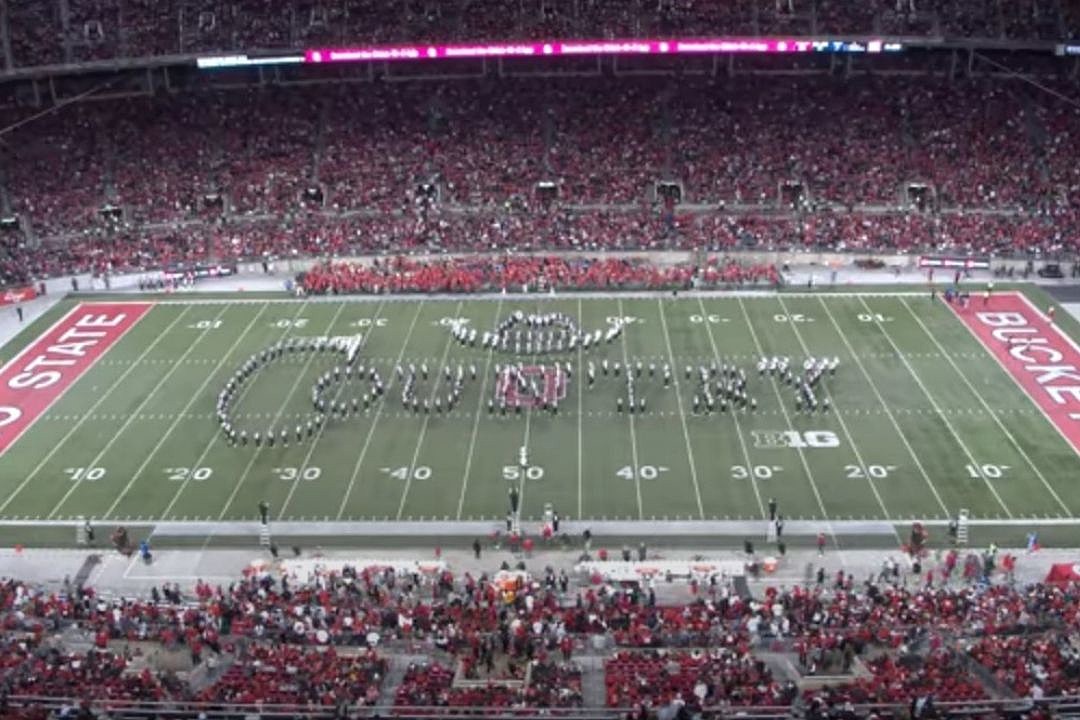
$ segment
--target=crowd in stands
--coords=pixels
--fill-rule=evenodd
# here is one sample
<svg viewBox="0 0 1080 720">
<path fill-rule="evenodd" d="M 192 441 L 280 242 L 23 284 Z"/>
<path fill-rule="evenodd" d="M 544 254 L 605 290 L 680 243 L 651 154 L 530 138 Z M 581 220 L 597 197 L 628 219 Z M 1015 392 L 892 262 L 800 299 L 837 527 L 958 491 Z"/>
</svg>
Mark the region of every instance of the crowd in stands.
<svg viewBox="0 0 1080 720">
<path fill-rule="evenodd" d="M 248 0 L 220 3 L 195 0 L 51 0 L 31 3 L 9 2 L 7 29 L 12 38 L 12 58 L 15 68 L 55 63 L 187 53 L 296 48 L 373 43 L 569 38 L 659 37 L 770 34 L 820 35 L 829 34 L 869 35 L 882 33 L 999 39 L 1062 39 L 1076 32 L 1075 16 L 1067 2 L 1056 0 L 886 0 L 858 3 L 835 0 L 671 0 L 663 3 L 638 0 L 542 0 L 435 3 L 386 0 L 328 0 L 324 2 Z"/>
</svg>

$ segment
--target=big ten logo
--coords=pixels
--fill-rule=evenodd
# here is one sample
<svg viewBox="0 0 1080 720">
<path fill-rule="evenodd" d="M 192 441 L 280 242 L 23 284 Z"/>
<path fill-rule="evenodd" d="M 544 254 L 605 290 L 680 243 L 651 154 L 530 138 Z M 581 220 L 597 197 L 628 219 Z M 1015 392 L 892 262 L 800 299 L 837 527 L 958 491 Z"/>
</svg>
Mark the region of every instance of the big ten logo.
<svg viewBox="0 0 1080 720">
<path fill-rule="evenodd" d="M 839 437 L 832 431 L 761 430 L 763 431 L 751 431 L 755 447 L 764 449 L 777 448 L 811 449 L 820 448 L 835 448 L 840 446 Z"/>
</svg>

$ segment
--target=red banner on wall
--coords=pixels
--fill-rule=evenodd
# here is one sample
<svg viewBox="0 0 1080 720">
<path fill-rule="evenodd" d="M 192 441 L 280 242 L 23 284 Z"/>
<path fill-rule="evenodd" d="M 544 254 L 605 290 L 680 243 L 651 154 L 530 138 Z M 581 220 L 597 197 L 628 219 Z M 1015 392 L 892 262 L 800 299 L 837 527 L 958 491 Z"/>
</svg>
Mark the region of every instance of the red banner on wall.
<svg viewBox="0 0 1080 720">
<path fill-rule="evenodd" d="M 34 287 L 28 286 L 10 288 L 0 291 L 0 305 L 9 305 L 33 299 L 37 297 L 37 293 Z"/>
</svg>

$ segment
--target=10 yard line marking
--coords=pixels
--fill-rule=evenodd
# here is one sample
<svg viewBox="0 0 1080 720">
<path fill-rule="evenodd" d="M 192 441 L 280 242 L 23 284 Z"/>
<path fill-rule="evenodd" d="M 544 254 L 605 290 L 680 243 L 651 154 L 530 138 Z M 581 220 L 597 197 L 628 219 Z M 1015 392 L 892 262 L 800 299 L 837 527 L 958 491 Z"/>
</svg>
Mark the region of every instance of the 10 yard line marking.
<svg viewBox="0 0 1080 720">
<path fill-rule="evenodd" d="M 855 361 L 890 420 L 921 474 L 927 483 L 932 493 L 947 517 L 950 517 L 949 510 L 939 494 L 938 490 L 925 469 L 910 443 L 902 431 L 898 423 L 871 376 L 858 356 L 850 342 L 823 299 L 819 298 L 825 312 L 836 329 L 851 356 Z"/>
<path fill-rule="evenodd" d="M 478 431 L 488 379 L 495 350 L 494 346 L 488 349 L 478 401 L 476 407 L 473 426 L 459 500 L 457 507 L 456 519 L 460 521 L 463 513 L 463 509 Z M 496 323 L 499 322 L 503 302 L 501 298 L 496 307 L 495 315 Z"/>
<path fill-rule="evenodd" d="M 166 384 L 170 377 L 183 365 L 180 361 L 170 366 L 169 370 L 162 376 L 133 412 L 87 466 L 88 467 L 96 467 L 109 450 L 162 387 Z M 77 480 L 72 482 L 71 486 L 47 516 L 47 520 L 53 518 L 84 481 Z M 206 329 L 202 330 L 197 339 L 189 345 L 181 356 L 181 360 L 187 357 L 198 344 L 206 337 L 210 330 L 210 325 Z M 226 304 L 214 318 L 215 321 L 220 319 L 229 308 Z"/>
<path fill-rule="evenodd" d="M 409 469 L 397 514 L 396 519 L 400 520 L 402 516 L 409 492 L 425 434 L 431 419 L 431 414 L 426 414 L 419 433 L 416 445 L 410 464 Z M 444 374 L 441 369 L 446 366 L 447 359 L 453 343 L 453 332 L 447 329 L 448 337 L 439 367 L 432 370 L 438 373 L 429 396 L 430 399 L 436 396 Z M 456 318 L 460 315 L 464 301 L 458 301 L 454 314 Z"/>
<path fill-rule="evenodd" d="M 631 445 L 637 504 L 639 509 L 639 519 L 644 519 L 641 485 L 639 474 L 639 460 L 633 409 L 628 408 L 628 415 L 631 441 Z M 625 333 L 625 324 L 619 331 L 623 353 L 624 372 L 630 373 Z M 622 298 L 618 297 L 618 311 L 621 323 L 625 315 Z"/>
<path fill-rule="evenodd" d="M 704 519 L 705 517 L 694 457 L 682 401 L 677 369 L 666 320 L 666 316 L 662 299 L 658 297 L 657 302 L 665 340 L 673 372 L 676 399 L 688 457 L 695 495 L 700 517 Z"/>
<path fill-rule="evenodd" d="M 343 515 L 375 432 L 378 426 L 378 421 L 389 398 L 385 398 L 379 404 L 356 462 L 337 514 L 336 520 L 340 520 Z M 400 365 L 420 315 L 427 299 L 423 297 L 417 305 L 416 313 L 408 329 L 395 361 L 395 366 Z M 385 393 L 388 397 L 394 377 L 388 378 L 388 384 Z M 396 372 L 392 368 L 391 373 Z"/>
<path fill-rule="evenodd" d="M 840 548 L 836 532 L 831 519 L 826 509 L 812 472 L 807 461 L 804 450 L 800 448 L 796 448 L 809 483 L 823 517 L 823 521 L 835 545 L 840 551 L 842 565 L 846 565 L 845 555 Z M 765 352 L 741 297 L 738 297 L 738 303 L 748 327 L 759 356 L 764 358 Z M 781 394 L 776 377 L 772 376 L 770 382 L 782 413 L 789 430 L 795 428 Z"/>
<path fill-rule="evenodd" d="M 753 490 L 763 519 L 767 519 L 767 515 L 758 484 L 744 435 L 736 412 L 732 412 L 732 417 L 734 421 L 736 432 L 747 468 Z M 720 354 L 709 321 L 704 323 L 714 360 L 720 361 Z M 708 313 L 700 295 L 697 299 L 703 317 L 707 317 Z M 678 374 L 678 367 L 673 367 L 675 378 Z"/>
<path fill-rule="evenodd" d="M 867 313 L 871 315 L 875 324 L 893 348 L 899 358 L 930 402 L 938 416 L 943 422 L 971 463 L 975 466 L 979 466 L 969 449 L 957 432 L 905 356 L 901 353 L 899 348 L 891 336 L 873 313 L 863 297 L 859 296 L 860 301 Z M 997 491 L 987 478 L 983 477 L 984 482 L 991 493 L 1002 507 L 1009 518 L 1013 517 L 1011 512 Z M 905 302 L 905 307 L 910 311 Z"/>
<path fill-rule="evenodd" d="M 172 329 L 188 311 L 191 307 L 185 307 L 172 322 L 167 325 L 144 350 L 138 357 L 98 398 L 89 409 L 31 471 L 0 506 L 0 512 L 2 512 L 65 444 L 92 414 L 135 369 L 149 353 Z M 143 319 L 150 314 L 151 310 L 143 315 Z M 85 371 L 82 377 L 88 377 Z M 73 382 L 69 389 L 75 385 Z"/>
<path fill-rule="evenodd" d="M 839 423 L 841 428 L 852 448 L 853 453 L 881 509 L 886 520 L 890 520 L 890 516 L 881 496 L 876 487 L 864 461 L 861 453 L 843 418 L 842 414 L 838 412 L 833 412 Z M 790 326 L 797 340 L 805 355 L 809 358 L 812 354 L 795 322 L 785 323 Z M 777 297 L 782 311 L 787 317 L 791 317 L 786 304 L 779 293 Z M 833 398 L 829 389 L 826 382 L 822 380 L 821 388 L 827 397 Z M 833 404 L 834 410 L 838 409 L 834 399 Z M 898 543 L 900 540 L 899 535 L 897 535 Z"/>
<path fill-rule="evenodd" d="M 288 494 L 282 504 L 277 519 L 282 520 L 285 515 L 286 509 L 301 481 L 304 470 L 307 466 L 328 424 L 324 422 L 318 429 L 309 445 L 296 477 L 293 481 Z M 377 328 L 377 321 L 380 317 L 385 305 L 385 301 L 381 301 L 374 311 L 372 324 L 364 335 L 356 354 L 359 359 L 359 353 L 367 344 L 372 332 Z M 333 404 L 337 403 L 345 387 L 345 383 L 340 383 L 336 391 L 330 407 L 333 408 Z M 387 390 L 384 390 L 383 403 L 387 400 L 386 396 Z M 394 373 L 392 368 L 389 373 Z"/>
<path fill-rule="evenodd" d="M 191 407 L 200 397 L 210 382 L 222 368 L 225 362 L 239 346 L 241 342 L 268 307 L 267 303 L 263 305 L 256 314 L 217 363 L 214 369 L 208 373 L 200 387 L 196 390 L 152 449 L 146 456 L 127 484 L 119 494 L 102 517 L 107 519 L 114 512 L 122 500 L 131 489 L 149 464 L 182 420 Z"/>
<path fill-rule="evenodd" d="M 1019 444 L 1013 434 L 1009 431 L 990 407 L 983 397 L 976 389 L 952 358 L 946 354 L 946 358 L 949 363 L 983 407 L 991 416 L 1000 429 L 1042 483 L 1046 489 L 1067 515 L 1072 513 L 1049 483 L 1027 453 Z M 911 309 L 906 300 L 901 301 L 920 327 L 930 338 L 933 343 L 944 353 L 944 349 L 918 316 Z"/>
<path fill-rule="evenodd" d="M 223 507 L 218 518 L 219 522 L 227 513 L 261 453 L 265 449 L 265 445 L 261 447 L 256 447 L 244 469 L 229 498 Z M 294 382 L 271 421 L 271 428 L 277 425 L 286 407 L 307 373 L 315 357 L 315 353 L 309 353 L 309 357 L 302 366 Z M 330 321 L 324 334 L 328 336 L 331 335 L 333 327 L 344 309 L 346 303 L 340 303 Z M 324 423 L 328 420 L 324 416 Z"/>
<path fill-rule="evenodd" d="M 190 482 L 191 478 L 190 474 L 181 483 L 172 499 L 163 512 L 160 519 L 164 521 L 168 516 Z M 195 463 L 194 467 L 200 467 L 217 441 L 221 434 L 215 433 L 207 442 Z M 234 401 L 233 408 L 239 407 L 249 391 L 254 385 L 254 381 L 245 383 Z M 300 304 L 292 320 L 296 320 L 307 305 L 307 301 Z M 291 329 L 291 324 L 279 334 L 278 341 L 282 341 Z M 212 535 L 207 537 L 207 544 Z"/>
</svg>

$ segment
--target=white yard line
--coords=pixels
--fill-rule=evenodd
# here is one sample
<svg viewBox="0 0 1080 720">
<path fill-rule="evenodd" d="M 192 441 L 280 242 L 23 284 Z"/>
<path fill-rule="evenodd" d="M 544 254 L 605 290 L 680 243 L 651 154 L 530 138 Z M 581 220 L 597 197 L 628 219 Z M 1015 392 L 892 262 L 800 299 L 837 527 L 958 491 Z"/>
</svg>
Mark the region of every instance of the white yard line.
<svg viewBox="0 0 1080 720">
<path fill-rule="evenodd" d="M 666 315 L 662 298 L 657 298 L 658 307 L 669 359 L 672 367 L 675 394 L 690 468 L 691 478 L 693 483 L 696 501 L 701 519 L 705 519 L 705 515 L 695 461 L 692 448 L 683 405 L 678 377 L 678 369 L 676 365 L 669 332 L 666 320 Z"/>
<path fill-rule="evenodd" d="M 340 521 L 343 515 L 369 448 L 383 410 L 389 400 L 389 392 L 393 382 L 393 376 L 389 380 L 384 399 L 379 403 L 359 455 L 353 469 L 350 480 L 342 499 L 336 519 Z M 421 299 L 417 306 L 416 314 L 411 322 L 395 361 L 395 366 L 400 365 L 426 301 L 425 297 Z"/>
<path fill-rule="evenodd" d="M 190 308 L 186 308 L 178 314 L 176 318 L 165 327 L 126 370 L 102 393 L 98 397 L 88 410 L 51 449 L 23 480 L 0 506 L 0 513 L 4 510 L 68 441 L 90 416 L 135 369 L 149 353 L 172 329 L 182 318 Z M 152 308 L 141 317 L 140 322 L 152 312 Z M 82 375 L 80 379 L 87 377 L 90 367 Z M 77 381 L 71 384 L 65 392 L 76 385 Z"/>
<path fill-rule="evenodd" d="M 933 407 L 934 411 L 943 422 L 971 463 L 975 466 L 979 465 L 962 439 L 910 363 L 877 317 L 871 310 L 865 299 L 860 296 L 860 300 L 866 312 L 870 314 L 875 324 L 893 348 L 897 356 L 914 379 Z M 984 483 L 1009 517 L 1013 517 L 1011 512 L 1004 502 L 1000 495 L 987 478 L 983 477 Z"/>
<path fill-rule="evenodd" d="M 304 379 L 316 355 L 315 353 L 308 353 L 309 357 L 303 364 L 293 383 L 271 421 L 270 428 L 276 427 L 289 402 Z M 218 517 L 219 521 L 224 518 L 250 473 L 256 461 L 266 445 L 254 449 L 251 456 L 227 501 L 224 505 Z M 346 305 L 341 303 L 328 324 L 324 335 L 331 335 L 333 327 L 343 311 Z M 299 472 L 303 473 L 303 468 L 299 468 Z M 329 419 L 324 418 L 324 423 Z"/>
<path fill-rule="evenodd" d="M 629 423 L 634 476 L 637 502 L 639 513 L 639 519 L 644 519 L 644 515 L 641 486 L 639 473 L 640 469 L 636 433 L 633 410 L 628 407 L 627 412 Z M 623 352 L 623 372 L 630 372 L 624 327 L 619 333 Z M 622 298 L 618 297 L 618 308 L 620 323 L 625 316 Z"/>
<path fill-rule="evenodd" d="M 184 479 L 162 514 L 161 520 L 167 519 L 174 506 L 190 483 L 191 479 L 190 475 Z M 193 464 L 193 468 L 201 467 L 206 457 L 223 434 L 216 431 L 213 436 L 207 441 L 198 458 Z M 232 407 L 238 407 L 246 396 L 250 389 L 254 386 L 254 382 L 246 382 L 242 387 Z M 296 319 L 307 305 L 306 301 L 299 304 L 298 308 L 292 319 Z M 291 325 L 284 328 L 277 341 L 283 340 L 291 329 Z"/>
<path fill-rule="evenodd" d="M 807 479 L 814 495 L 822 515 L 822 521 L 833 541 L 834 546 L 840 551 L 842 565 L 846 565 L 846 556 L 840 548 L 836 531 L 822 498 L 802 447 L 796 448 Z M 748 327 L 759 356 L 764 358 L 765 352 L 741 296 L 738 301 L 741 312 Z M 777 384 L 776 378 L 772 377 L 770 382 L 786 424 L 788 428 L 794 430 L 795 426 L 791 419 Z"/>
<path fill-rule="evenodd" d="M 948 508 L 940 496 L 939 492 L 910 443 L 901 429 L 890 408 L 884 399 L 878 387 L 855 351 L 846 335 L 832 313 L 824 299 L 819 299 L 827 315 L 839 334 L 849 353 L 864 376 L 904 445 L 942 510 L 946 518 L 951 517 Z"/>
<path fill-rule="evenodd" d="M 574 519 L 581 520 L 583 515 L 583 418 L 584 413 L 583 400 L 584 370 L 584 358 L 583 349 L 579 341 L 578 348 L 577 385 L 578 389 L 577 430 L 577 514 Z M 578 316 L 577 320 L 579 327 L 583 327 L 584 323 L 583 306 L 580 296 L 577 301 Z"/>
<path fill-rule="evenodd" d="M 423 420 L 414 451 L 409 466 L 405 484 L 397 513 L 396 520 L 401 519 L 411 486 L 411 482 L 414 474 L 425 435 L 431 419 L 431 414 L 427 414 Z M 446 366 L 447 359 L 454 340 L 452 330 L 448 327 L 446 331 L 448 336 L 439 366 L 431 370 L 437 374 L 428 398 L 434 398 L 438 391 L 444 374 L 441 369 Z M 460 300 L 457 305 L 454 312 L 455 317 L 459 317 L 464 301 Z"/>
<path fill-rule="evenodd" d="M 182 362 L 209 333 L 213 323 L 211 322 L 207 327 L 201 331 L 196 339 L 190 343 L 180 357 L 180 361 L 171 365 L 168 370 L 159 380 L 131 414 L 86 467 L 97 467 L 102 459 L 131 424 L 178 369 L 182 366 Z M 48 520 L 53 518 L 71 496 L 83 484 L 82 480 L 73 481 L 69 488 L 47 516 Z M 227 303 L 213 319 L 218 320 L 224 315 L 228 308 Z"/>
<path fill-rule="evenodd" d="M 1070 510 L 1050 484 L 1031 458 L 1018 442 L 1013 434 L 1005 425 L 970 381 L 966 375 L 921 320 L 911 309 L 906 300 L 900 300 L 918 324 L 931 340 L 982 406 L 990 415 L 995 423 L 1038 478 L 1048 492 L 1067 515 L 1072 514 Z M 1002 368 L 1006 375 L 1011 376 L 1007 369 Z M 1025 391 L 1024 396 L 1028 397 Z"/>
<path fill-rule="evenodd" d="M 289 491 L 279 510 L 277 520 L 282 520 L 285 516 L 287 507 L 302 481 L 303 469 L 307 467 L 325 430 L 327 423 L 323 423 L 316 431 L 312 440 L 309 444 L 303 460 L 300 466 L 301 470 L 293 481 Z M 381 302 L 374 311 L 372 324 L 362 338 L 358 353 L 366 346 L 371 335 L 377 328 L 377 322 L 385 306 L 385 302 Z M 344 384 L 339 384 L 333 398 L 332 403 L 337 403 L 345 386 Z"/>
<path fill-rule="evenodd" d="M 487 352 L 483 375 L 477 403 L 461 490 L 457 507 L 456 518 L 459 522 L 462 517 L 468 482 L 470 475 L 477 436 L 484 403 L 488 377 L 496 350 L 493 345 Z M 501 299 L 495 310 L 495 324 L 499 323 L 502 304 Z"/>
<path fill-rule="evenodd" d="M 145 457 L 143 461 L 133 474 L 130 480 L 103 515 L 102 519 L 109 518 L 140 477 L 150 463 L 177 427 L 181 423 L 192 406 L 199 400 L 209 384 L 221 370 L 225 362 L 239 346 L 258 320 L 269 306 L 264 304 L 229 348 L 221 357 L 211 372 L 207 373 L 205 380 L 190 398 L 152 449 Z M 197 463 L 194 467 L 200 467 Z"/>
<path fill-rule="evenodd" d="M 837 420 L 852 449 L 860 469 L 866 479 L 871 490 L 879 505 L 886 520 L 890 520 L 890 514 L 869 472 L 860 450 L 848 428 L 842 414 L 838 412 L 839 408 L 828 387 L 827 381 L 822 380 L 820 386 L 826 396 L 832 399 L 833 409 L 838 411 L 833 413 Z M 813 355 L 798 328 L 798 324 L 794 322 L 785 323 L 790 326 L 803 352 L 808 358 Z M 777 297 L 783 313 L 790 318 L 791 316 L 782 295 L 778 295 Z M 901 539 L 897 535 L 898 542 Z"/>
<path fill-rule="evenodd" d="M 731 417 L 733 418 L 737 436 L 739 441 L 749 478 L 763 519 L 768 518 L 754 471 L 754 466 L 751 460 L 746 441 L 738 417 L 738 413 L 733 411 Z M 710 323 L 706 321 L 704 324 L 710 344 L 714 361 L 720 361 L 720 355 Z M 703 319 L 709 317 L 701 297 L 697 297 Z M 673 376 L 677 378 L 679 369 L 672 361 Z"/>
</svg>

